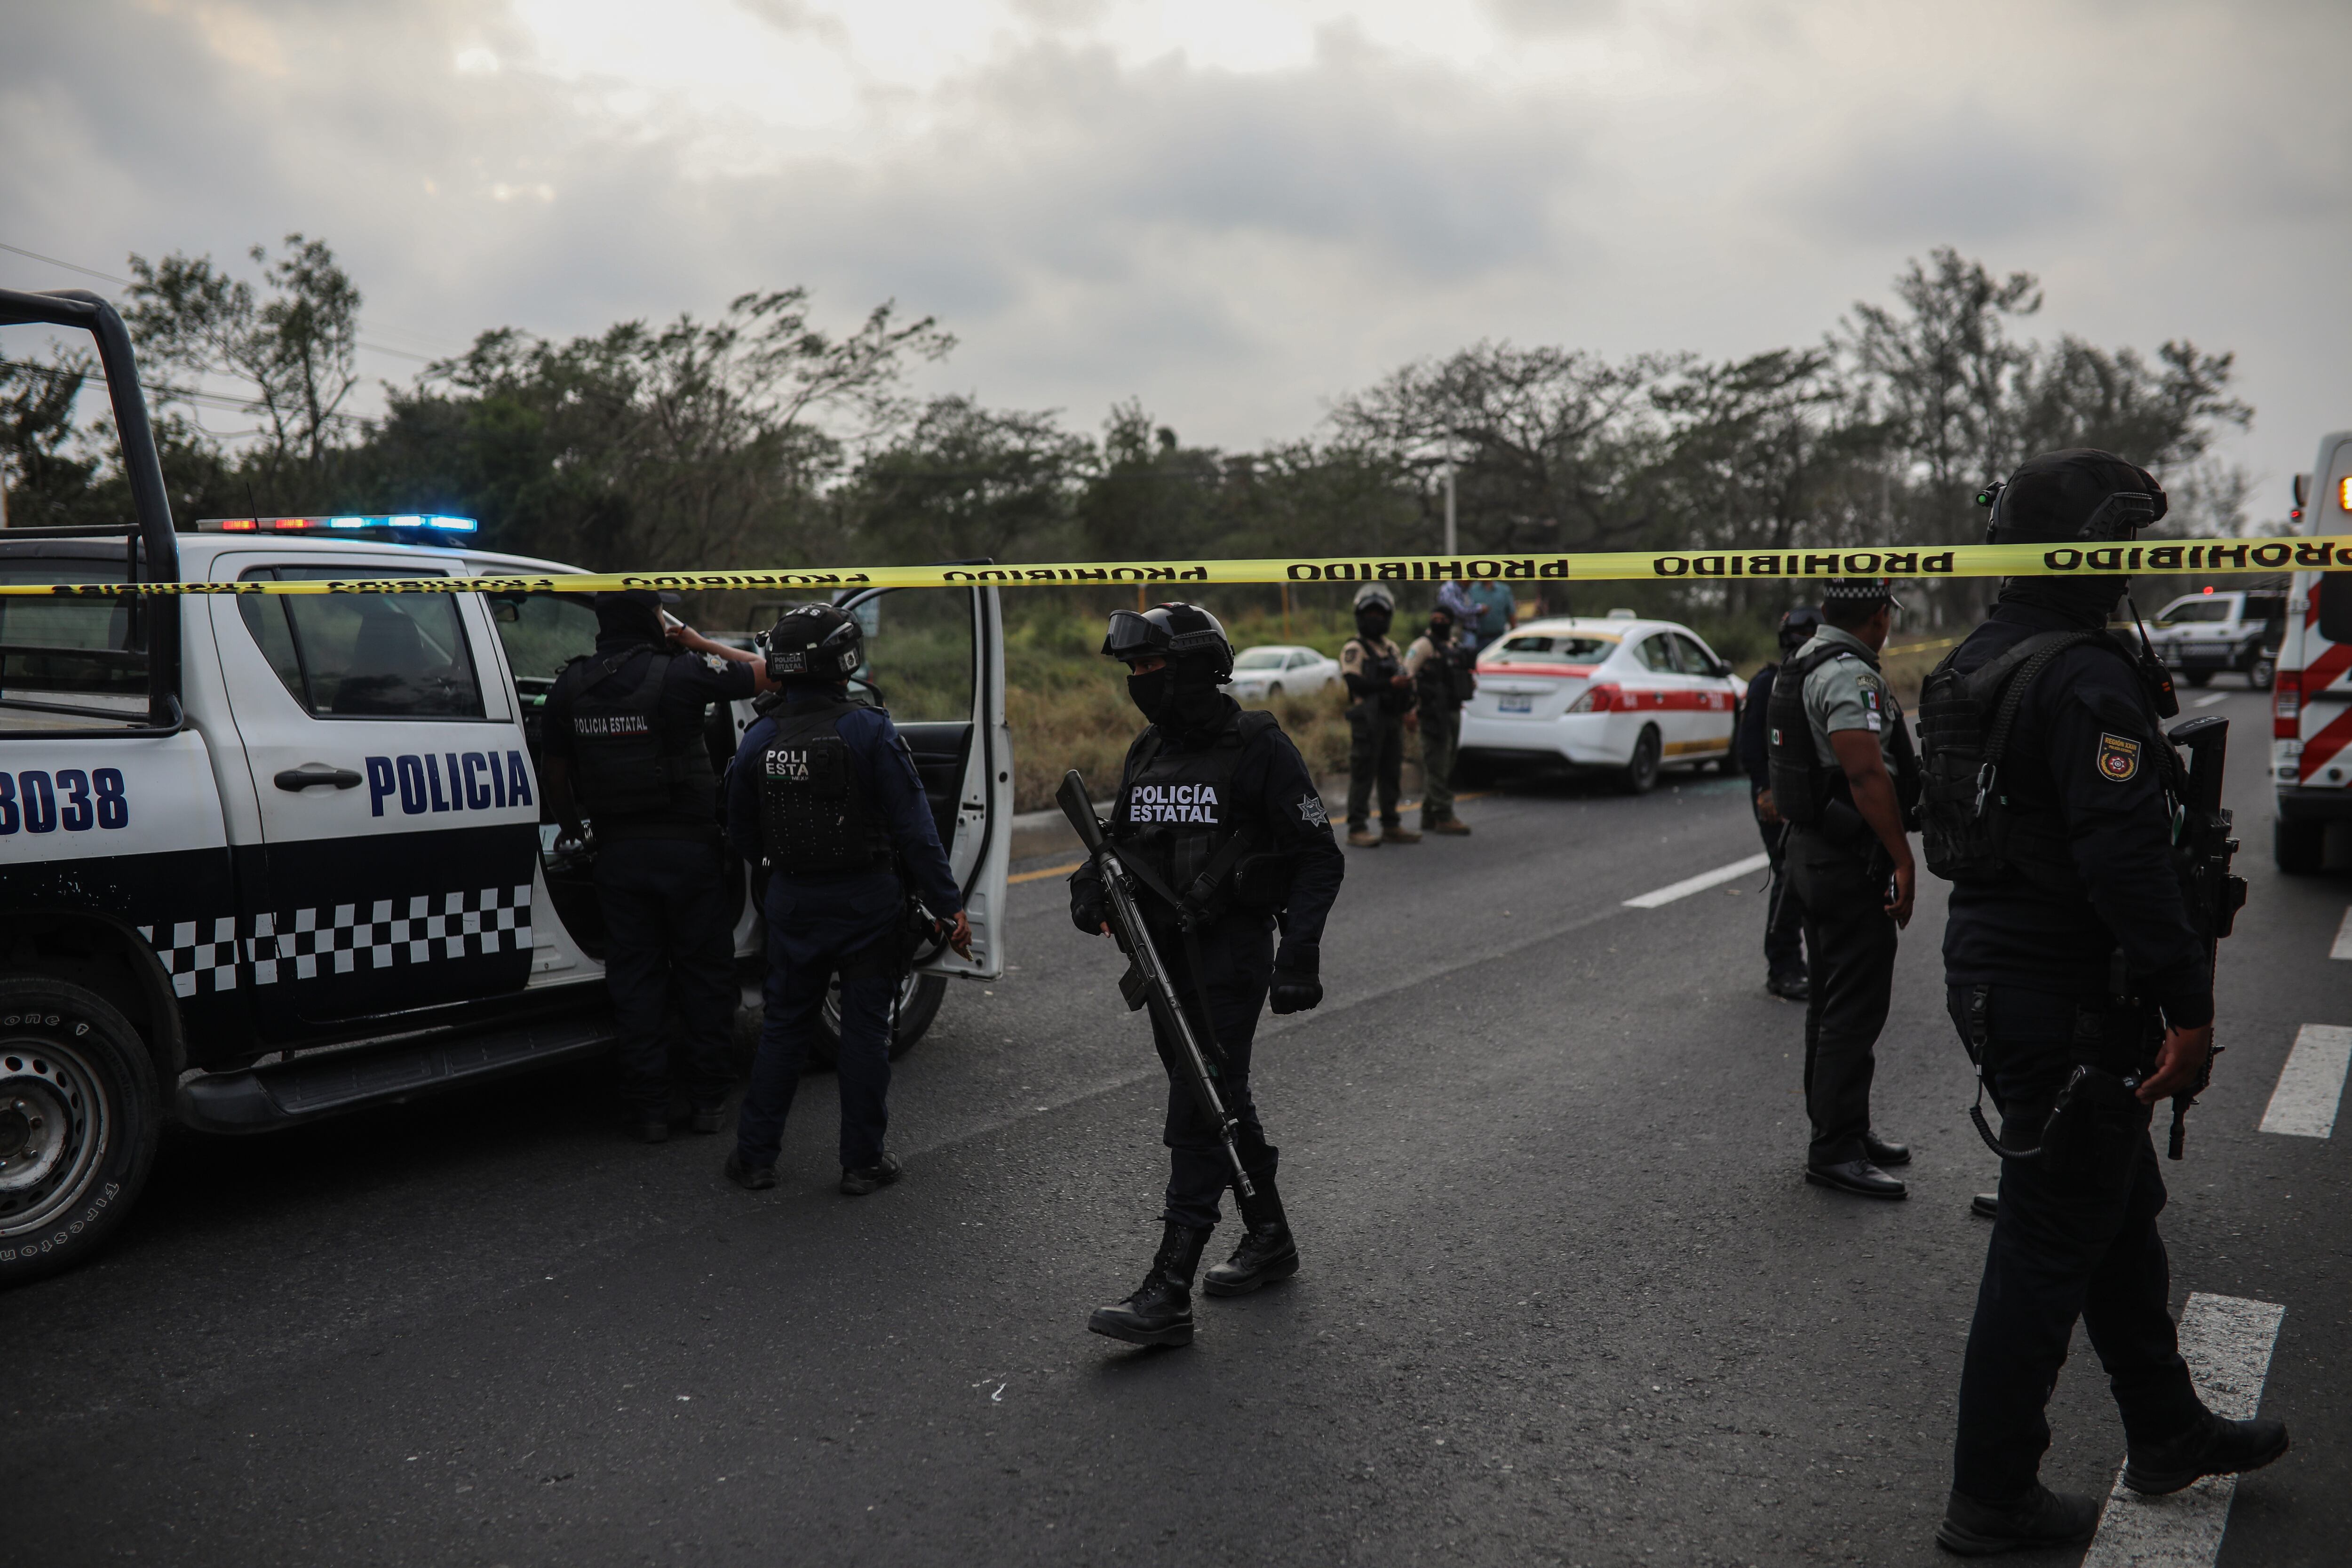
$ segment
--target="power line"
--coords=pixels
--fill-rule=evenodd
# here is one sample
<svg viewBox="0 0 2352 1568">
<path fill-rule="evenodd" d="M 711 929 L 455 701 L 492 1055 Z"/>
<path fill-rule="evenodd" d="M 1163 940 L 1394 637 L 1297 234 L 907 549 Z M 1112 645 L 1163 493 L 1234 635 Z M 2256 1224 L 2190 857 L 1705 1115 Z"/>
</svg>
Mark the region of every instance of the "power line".
<svg viewBox="0 0 2352 1568">
<path fill-rule="evenodd" d="M 220 411 L 252 413 L 262 407 L 258 400 L 162 384 L 142 384 L 144 389 L 160 396 L 184 401 Z M 83 379 L 104 386 L 108 379 L 96 369 L 79 372 L 25 362 L 0 359 L 0 369 L 16 370 L 60 380 Z M 364 427 L 368 421 L 360 416 L 333 411 L 324 416 L 325 420 Z"/>
<path fill-rule="evenodd" d="M 74 272 L 127 288 L 134 286 L 131 279 L 33 251 L 0 241 L 0 249 Z M 354 339 L 355 346 L 373 352 L 429 364 L 436 362 L 434 356 Z"/>
</svg>

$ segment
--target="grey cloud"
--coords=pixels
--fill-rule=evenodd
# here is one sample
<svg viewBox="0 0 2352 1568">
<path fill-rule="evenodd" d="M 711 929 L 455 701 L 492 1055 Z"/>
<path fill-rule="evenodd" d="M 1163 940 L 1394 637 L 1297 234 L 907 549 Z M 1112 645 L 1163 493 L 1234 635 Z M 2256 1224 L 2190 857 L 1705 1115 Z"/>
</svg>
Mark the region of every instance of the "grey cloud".
<svg viewBox="0 0 2352 1568">
<path fill-rule="evenodd" d="M 1849 156 L 1798 183 L 1797 205 L 1806 216 L 1839 235 L 1864 241 L 1925 242 L 1921 237 L 1965 236 L 1983 240 L 2011 240 L 2078 213 L 2097 195 L 2098 175 L 2082 153 L 2058 140 L 2033 138 L 2003 124 L 1991 113 L 1978 110 L 1949 113 L 1931 124 L 1910 128 L 1874 127 L 1876 133 L 1857 139 Z"/>
</svg>

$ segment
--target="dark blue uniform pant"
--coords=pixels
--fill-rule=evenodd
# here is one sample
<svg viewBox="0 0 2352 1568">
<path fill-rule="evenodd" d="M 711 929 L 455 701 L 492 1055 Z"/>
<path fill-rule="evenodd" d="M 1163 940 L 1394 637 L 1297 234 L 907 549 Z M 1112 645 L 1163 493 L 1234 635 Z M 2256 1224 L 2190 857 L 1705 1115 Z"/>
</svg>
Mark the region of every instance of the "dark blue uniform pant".
<svg viewBox="0 0 2352 1568">
<path fill-rule="evenodd" d="M 2160 1445 L 2182 1434 L 2201 1410 L 2168 1312 L 2168 1261 L 2156 1223 L 2166 1195 L 2144 1112 L 2114 1128 L 2099 1156 L 2054 1171 L 2042 1160 L 2002 1161 L 1999 1204 L 1966 1353 L 1959 1401 L 1954 1486 L 1969 1497 L 1997 1504 L 2015 1499 L 2033 1484 L 2051 1436 L 2044 1413 L 2079 1316 L 2107 1373 L 2132 1449 Z M 2006 1147 L 2034 1147 L 2053 1100 L 2075 1065 L 2099 1066 L 2120 1076 L 2145 1064 L 2155 1018 L 2145 1011 L 2090 1015 L 2078 1027 L 2077 1005 L 2068 997 L 2010 987 L 1990 987 L 1984 1065 L 1992 1090 L 2006 1110 L 2001 1137 Z M 1955 985 L 1949 998 L 1956 1025 L 1968 1038 L 1969 987 Z"/>
<path fill-rule="evenodd" d="M 881 1159 L 887 1122 L 891 1002 L 900 982 L 893 942 L 901 894 L 896 877 L 887 873 L 797 886 L 781 876 L 771 879 L 767 896 L 768 962 L 764 989 L 765 1012 L 749 1089 L 738 1121 L 738 1154 L 743 1163 L 759 1168 L 773 1165 L 830 982 L 842 973 L 840 1037 L 837 1068 L 841 1118 L 838 1157 L 844 1171 L 871 1166 Z"/>
<path fill-rule="evenodd" d="M 1242 918 L 1225 921 L 1198 935 L 1209 1014 L 1225 1060 L 1215 1081 L 1220 1099 L 1239 1121 L 1236 1142 L 1244 1164 L 1254 1177 L 1274 1178 L 1279 1152 L 1266 1142 L 1248 1085 L 1252 1042 L 1273 972 L 1273 934 L 1255 920 Z M 1171 1079 L 1163 1140 L 1171 1153 L 1164 1220 L 1193 1226 L 1213 1226 L 1218 1221 L 1220 1194 L 1233 1182 L 1233 1171 L 1216 1126 L 1201 1107 L 1157 1007 L 1152 1007 L 1155 1043 Z M 1200 1009 L 1190 958 L 1181 937 L 1157 930 L 1152 933 L 1198 1031 Z"/>
<path fill-rule="evenodd" d="M 623 838 L 605 842 L 598 851 L 593 878 L 607 934 L 606 979 L 617 1035 L 622 1092 L 633 1110 L 646 1116 L 666 1117 L 674 1083 L 680 1080 L 696 1108 L 718 1107 L 732 1087 L 730 1028 L 740 998 L 732 965 L 731 936 L 720 849 L 717 842 L 678 838 Z M 673 1063 L 665 1039 L 666 1023 L 674 1014 L 682 1061 Z"/>
<path fill-rule="evenodd" d="M 1806 967 L 1802 938 L 1803 905 L 1796 894 L 1787 868 L 1786 853 L 1787 825 L 1764 822 L 1759 817 L 1758 826 L 1771 866 L 1764 946 L 1769 976 L 1803 973 Z"/>
<path fill-rule="evenodd" d="M 1885 909 L 1885 879 L 1873 871 L 1878 858 L 1849 851 L 1815 831 L 1797 827 L 1788 837 L 1786 869 L 1802 908 L 1804 942 L 1810 963 L 1803 1083 L 1811 1131 L 1808 1163 L 1823 1167 L 1865 1157 L 1864 1135 L 1871 1130 L 1870 1092 L 1874 1074 L 1874 1045 L 1889 1011 L 1898 929 Z"/>
</svg>

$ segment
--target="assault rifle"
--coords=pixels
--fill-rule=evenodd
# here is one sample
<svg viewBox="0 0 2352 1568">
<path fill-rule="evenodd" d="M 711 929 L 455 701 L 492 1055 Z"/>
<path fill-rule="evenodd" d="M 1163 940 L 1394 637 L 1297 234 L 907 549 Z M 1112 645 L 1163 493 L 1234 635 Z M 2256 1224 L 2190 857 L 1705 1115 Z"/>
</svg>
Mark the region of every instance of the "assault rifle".
<svg viewBox="0 0 2352 1568">
<path fill-rule="evenodd" d="M 2228 720 L 2210 715 L 2178 725 L 2168 732 L 2168 740 L 2188 754 L 2189 762 L 2175 823 L 2173 854 L 2189 918 L 2201 941 L 2210 973 L 2220 942 L 2231 933 L 2235 916 L 2247 898 L 2247 882 L 2231 872 L 2231 858 L 2241 845 L 2231 835 L 2233 814 L 2221 805 Z M 2211 1057 L 2221 1054 L 2216 1046 L 2193 1085 L 2175 1096 L 2167 1157 L 2182 1159 L 2186 1113 L 2210 1081 Z"/>
<path fill-rule="evenodd" d="M 1148 929 L 1138 894 L 1138 878 L 1106 836 L 1101 823 L 1095 816 L 1080 773 L 1069 771 L 1055 798 L 1076 831 L 1102 881 L 1112 924 L 1132 962 L 1119 986 L 1130 1011 L 1150 1005 L 1176 1043 L 1180 1068 L 1202 1112 L 1215 1125 L 1234 1173 L 1236 1193 L 1253 1200 L 1256 1195 L 1235 1143 L 1239 1121 L 1223 1104 L 1215 1088 L 1213 1069 Z"/>
</svg>

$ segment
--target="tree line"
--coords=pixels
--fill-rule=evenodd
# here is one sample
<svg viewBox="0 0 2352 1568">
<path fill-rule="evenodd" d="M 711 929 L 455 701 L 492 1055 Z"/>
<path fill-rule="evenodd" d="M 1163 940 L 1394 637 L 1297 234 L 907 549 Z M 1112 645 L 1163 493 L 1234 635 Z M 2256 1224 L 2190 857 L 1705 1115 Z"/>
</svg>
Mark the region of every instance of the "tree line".
<svg viewBox="0 0 2352 1568">
<path fill-rule="evenodd" d="M 848 331 L 825 331 L 801 288 L 743 294 L 714 318 L 627 322 L 563 342 L 502 327 L 385 394 L 380 417 L 352 414 L 362 294 L 324 242 L 293 234 L 275 256 L 256 246 L 251 280 L 200 257 L 132 258 L 121 307 L 139 352 L 177 517 L 424 510 L 478 517 L 485 546 L 602 569 L 931 561 L 1231 557 L 1439 551 L 1449 471 L 1464 552 L 1699 548 L 1739 551 L 1969 542 L 1981 533 L 1973 491 L 2035 450 L 2087 445 L 2117 451 L 2159 474 L 2174 499 L 2165 532 L 2233 534 L 2247 525 L 2244 478 L 2215 457 L 2215 439 L 2252 415 L 2231 393 L 2234 356 L 2172 340 L 2152 353 L 2023 335 L 2043 296 L 2030 273 L 1999 274 L 1946 247 L 1907 265 L 1885 301 L 1860 301 L 1817 342 L 1719 362 L 1684 353 L 1608 358 L 1577 349 L 1481 342 L 1339 396 L 1316 432 L 1244 452 L 1188 444 L 1134 400 L 1113 407 L 1096 435 L 1071 429 L 1062 412 L 993 408 L 968 396 L 914 397 L 909 373 L 955 348 L 948 330 L 884 302 Z M 89 357 L 54 349 L 46 359 L 0 360 L 0 477 L 12 525 L 112 521 L 129 510 L 104 419 L 83 416 Z M 1779 608 L 1779 590 L 1749 581 L 1654 586 L 1633 596 L 1708 619 Z M 1937 617 L 1979 589 L 1954 584 L 1928 602 Z M 204 420 L 224 411 L 251 423 L 226 437 Z"/>
</svg>

